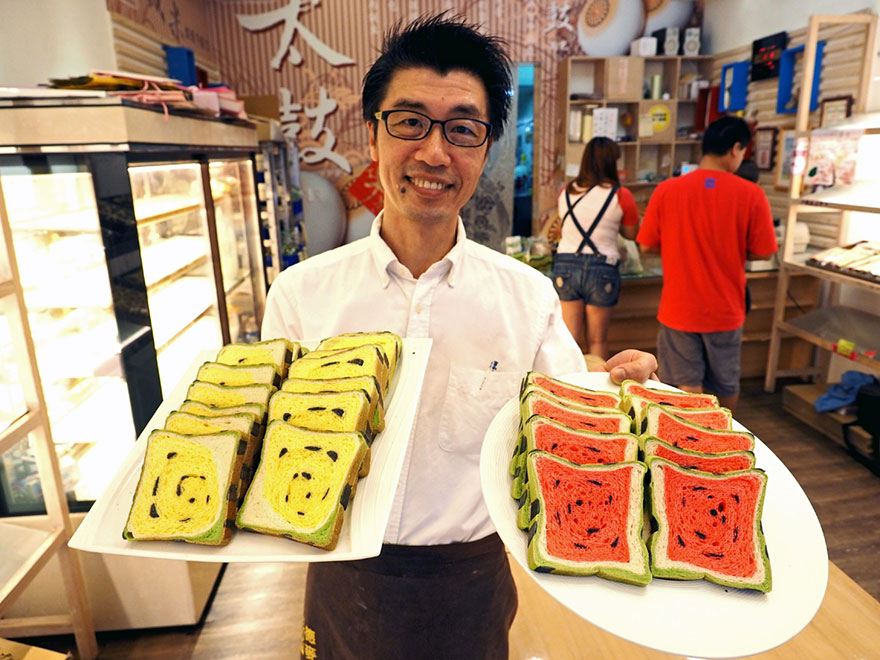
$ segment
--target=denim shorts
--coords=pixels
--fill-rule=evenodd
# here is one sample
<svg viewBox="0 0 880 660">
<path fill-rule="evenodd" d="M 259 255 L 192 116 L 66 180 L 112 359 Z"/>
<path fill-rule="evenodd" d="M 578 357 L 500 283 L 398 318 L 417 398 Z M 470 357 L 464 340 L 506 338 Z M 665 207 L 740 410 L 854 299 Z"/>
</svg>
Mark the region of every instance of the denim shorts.
<svg viewBox="0 0 880 660">
<path fill-rule="evenodd" d="M 732 396 L 738 394 L 740 389 L 740 362 L 743 327 L 729 331 L 704 333 L 680 331 L 660 324 L 657 355 L 659 364 L 659 374 L 663 382 L 677 386 L 701 386 L 707 392 L 721 396 Z"/>
<path fill-rule="evenodd" d="M 564 301 L 582 300 L 585 304 L 600 307 L 613 307 L 618 303 L 621 285 L 620 273 L 617 265 L 608 264 L 604 255 L 563 253 L 555 255 L 552 270 L 553 282 L 560 299 Z"/>
</svg>

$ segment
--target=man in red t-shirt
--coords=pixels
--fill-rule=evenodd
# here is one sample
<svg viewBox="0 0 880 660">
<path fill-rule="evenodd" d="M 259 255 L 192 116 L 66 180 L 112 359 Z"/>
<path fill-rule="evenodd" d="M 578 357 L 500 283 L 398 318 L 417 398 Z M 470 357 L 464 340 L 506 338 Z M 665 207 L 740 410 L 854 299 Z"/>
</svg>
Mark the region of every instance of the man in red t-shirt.
<svg viewBox="0 0 880 660">
<path fill-rule="evenodd" d="M 637 239 L 642 252 L 659 252 L 662 260 L 663 282 L 659 311 L 658 355 L 661 379 L 690 392 L 708 392 L 718 395 L 720 404 L 733 410 L 739 395 L 740 354 L 745 313 L 745 277 L 744 264 L 747 259 L 767 259 L 778 250 L 768 201 L 760 186 L 735 175 L 751 138 L 749 126 L 743 119 L 723 116 L 708 126 L 703 137 L 703 155 L 698 169 L 692 173 L 660 183 L 651 197 Z"/>
</svg>

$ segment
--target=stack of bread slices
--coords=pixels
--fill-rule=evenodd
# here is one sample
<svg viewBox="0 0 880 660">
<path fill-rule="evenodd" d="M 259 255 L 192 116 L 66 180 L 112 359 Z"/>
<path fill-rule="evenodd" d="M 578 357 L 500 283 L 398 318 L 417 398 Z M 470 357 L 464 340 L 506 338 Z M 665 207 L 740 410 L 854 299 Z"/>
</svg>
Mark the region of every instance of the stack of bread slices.
<svg viewBox="0 0 880 660">
<path fill-rule="evenodd" d="M 347 507 L 356 489 L 358 479 L 369 472 L 371 443 L 384 426 L 384 402 L 401 355 L 402 340 L 389 332 L 347 334 L 325 339 L 310 353 L 297 342 L 279 339 L 247 344 L 230 344 L 221 349 L 215 361 L 202 364 L 179 409 L 167 416 L 164 429 L 150 433 L 142 471 L 124 533 L 128 540 L 182 540 L 194 543 L 223 545 L 229 542 L 235 527 L 289 538 L 329 550 L 336 546 Z"/>
<path fill-rule="evenodd" d="M 768 592 L 773 584 L 760 520 L 767 475 L 755 468 L 753 435 L 732 429 L 732 416 L 712 395 L 683 393 L 650 388 L 633 381 L 624 381 L 618 393 L 592 391 L 531 371 L 522 381 L 519 424 L 510 470 L 513 481 L 511 495 L 519 502 L 517 524 L 529 534 L 528 561 L 534 571 L 595 576 L 645 586 L 652 578 L 705 579 L 722 585 Z"/>
</svg>

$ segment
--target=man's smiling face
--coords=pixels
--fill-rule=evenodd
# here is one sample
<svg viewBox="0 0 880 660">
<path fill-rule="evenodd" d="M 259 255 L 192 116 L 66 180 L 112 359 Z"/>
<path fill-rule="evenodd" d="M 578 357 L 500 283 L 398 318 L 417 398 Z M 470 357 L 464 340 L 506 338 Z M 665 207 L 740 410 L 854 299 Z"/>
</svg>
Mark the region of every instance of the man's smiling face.
<svg viewBox="0 0 880 660">
<path fill-rule="evenodd" d="M 433 125 L 427 137 L 421 140 L 402 140 L 389 135 L 382 120 L 375 133 L 368 122 L 371 156 L 378 164 L 378 175 L 385 194 L 385 217 L 395 222 L 456 223 L 459 211 L 472 196 L 486 161 L 491 140 L 476 148 L 455 146 L 446 140 L 439 125 Z M 419 67 L 398 70 L 392 77 L 379 110 L 414 110 L 437 120 L 462 117 L 488 121 L 488 98 L 482 82 L 475 75 L 459 70 L 453 70 L 444 75 L 429 68 Z"/>
</svg>

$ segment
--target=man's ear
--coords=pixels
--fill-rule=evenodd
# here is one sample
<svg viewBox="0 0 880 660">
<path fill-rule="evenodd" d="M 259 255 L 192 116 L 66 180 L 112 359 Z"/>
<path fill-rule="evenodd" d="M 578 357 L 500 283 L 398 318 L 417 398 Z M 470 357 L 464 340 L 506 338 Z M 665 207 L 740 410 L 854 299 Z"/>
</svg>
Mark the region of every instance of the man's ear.
<svg viewBox="0 0 880 660">
<path fill-rule="evenodd" d="M 373 120 L 365 122 L 365 123 L 369 136 L 369 147 L 371 159 L 374 161 L 378 161 L 378 151 L 376 143 L 377 142 L 378 122 Z"/>
</svg>

